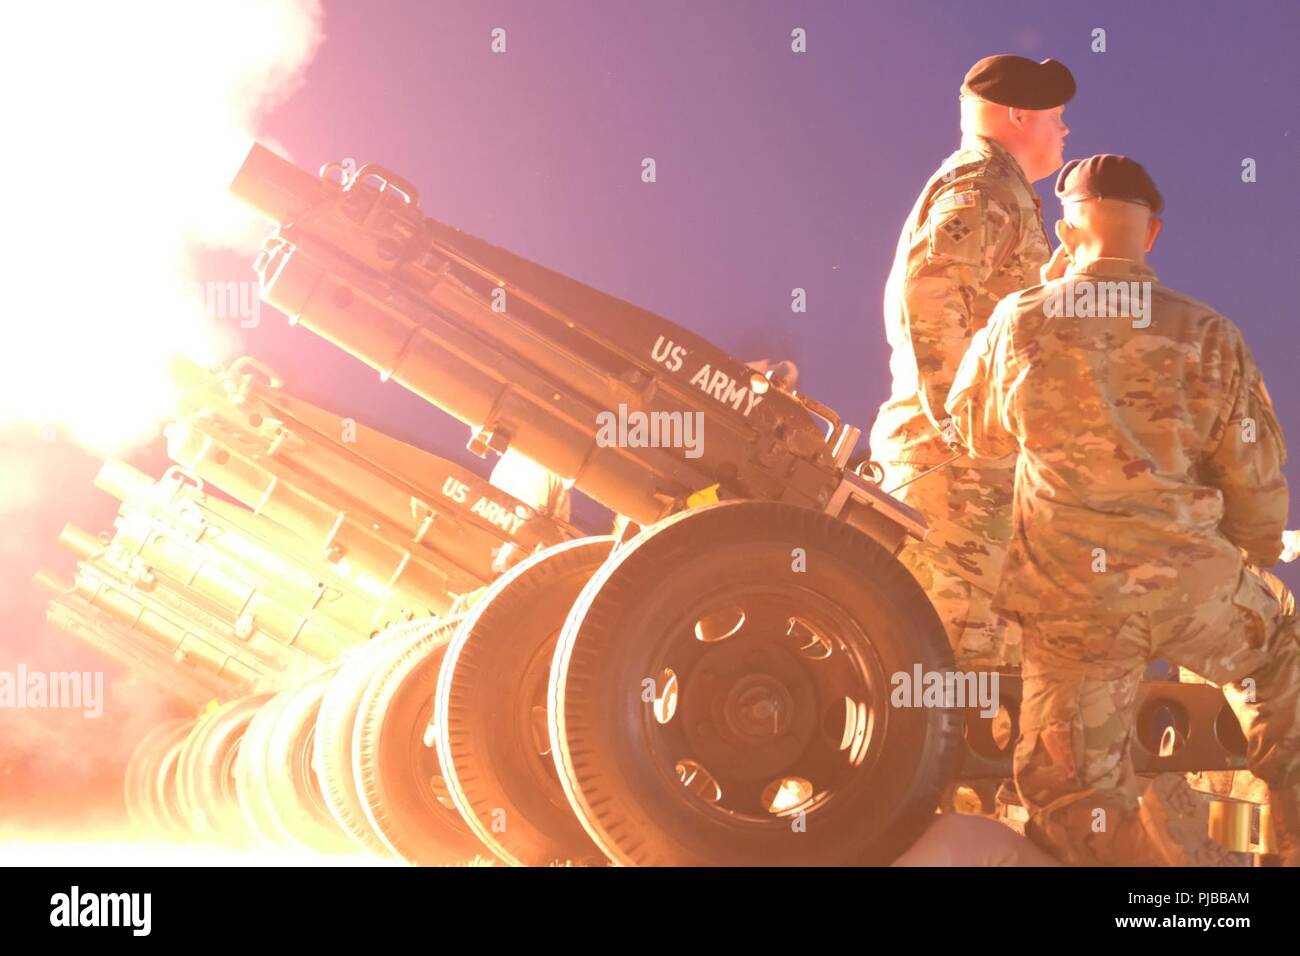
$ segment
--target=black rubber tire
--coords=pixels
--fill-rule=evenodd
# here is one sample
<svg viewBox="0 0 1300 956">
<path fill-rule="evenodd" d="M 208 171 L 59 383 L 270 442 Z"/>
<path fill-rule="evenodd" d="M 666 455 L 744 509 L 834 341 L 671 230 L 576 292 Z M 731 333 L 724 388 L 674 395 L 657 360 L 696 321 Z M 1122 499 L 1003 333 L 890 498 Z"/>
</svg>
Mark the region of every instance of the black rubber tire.
<svg viewBox="0 0 1300 956">
<path fill-rule="evenodd" d="M 194 832 L 204 838 L 227 845 L 245 846 L 251 842 L 252 836 L 245 825 L 237 794 L 234 771 L 242 736 L 257 713 L 274 695 L 269 691 L 233 700 L 220 706 L 200 719 L 180 752 L 177 774 L 181 803 L 188 815 Z"/>
<path fill-rule="evenodd" d="M 136 747 L 127 765 L 124 784 L 124 794 L 128 814 L 134 826 L 144 834 L 154 837 L 176 835 L 175 819 L 166 803 L 164 779 L 166 773 L 174 770 L 175 751 L 185 739 L 196 722 L 194 718 L 181 717 L 165 721 L 149 731 Z"/>
<path fill-rule="evenodd" d="M 358 847 L 384 857 L 392 857 L 392 852 L 367 820 L 363 801 L 356 784 L 353 761 L 353 735 L 362 697 L 380 661 L 386 653 L 437 625 L 437 619 L 427 618 L 391 626 L 365 644 L 350 650 L 340 663 L 337 672 L 327 686 L 317 716 L 311 762 L 317 775 L 322 797 L 332 817 Z"/>
<path fill-rule="evenodd" d="M 534 706 L 541 709 L 541 738 L 546 739 L 545 713 L 551 659 L 564 622 L 581 589 L 612 552 L 613 537 L 594 537 L 565 542 L 534 555 L 497 580 L 458 630 L 442 664 L 435 707 L 435 740 L 450 796 L 474 833 L 504 862 L 520 866 L 544 866 L 560 863 L 603 865 L 607 860 L 574 816 L 547 749 L 542 755 L 530 726 Z"/>
<path fill-rule="evenodd" d="M 953 660 L 941 621 L 912 575 L 877 543 L 850 526 L 811 510 L 770 502 L 728 502 L 671 516 L 619 550 L 586 586 L 567 621 L 553 662 L 549 706 L 552 749 L 569 799 L 592 838 L 614 861 L 626 865 L 871 865 L 888 863 L 911 844 L 928 823 L 960 759 L 960 715 L 954 708 L 890 708 L 890 674 L 952 670 Z M 713 707 L 736 673 L 778 659 L 795 680 L 816 673 L 757 623 L 739 643 L 715 645 L 742 662 L 725 670 L 720 688 L 708 656 L 720 652 L 691 636 L 700 615 L 732 594 L 744 594 L 772 625 L 794 607 L 799 615 L 837 624 L 825 658 L 862 676 L 863 692 L 851 758 L 836 768 L 844 783 L 787 814 L 763 810 L 745 816 L 721 812 L 685 787 L 668 732 L 710 741 L 733 731 L 696 704 Z M 673 640 L 684 662 L 675 702 L 683 720 L 663 726 L 640 696 L 645 678 L 661 674 L 660 647 Z M 820 690 L 803 709 L 792 695 L 787 722 L 803 720 L 820 747 L 835 749 Z M 730 752 L 781 758 L 782 739 L 776 728 L 765 752 L 728 738 Z M 753 776 L 758 756 L 734 760 L 727 769 L 733 777 Z M 794 549 L 804 549 L 804 567 L 794 568 Z M 850 738 L 850 717 L 845 716 L 842 733 Z M 730 792 L 757 794 L 745 786 Z"/>
<path fill-rule="evenodd" d="M 337 671 L 337 667 L 331 667 L 291 693 L 267 739 L 267 788 L 270 801 L 269 812 L 277 833 L 292 845 L 317 852 L 335 854 L 355 852 L 356 846 L 331 815 L 322 795 L 318 778 L 312 766 L 316 721 L 327 686 Z"/>
<path fill-rule="evenodd" d="M 286 842 L 279 833 L 272 814 L 270 796 L 267 786 L 268 767 L 267 750 L 269 736 L 285 706 L 291 692 L 286 690 L 277 694 L 260 709 L 249 724 L 241 742 L 234 769 L 237 795 L 245 826 L 260 844 L 270 847 L 282 847 Z"/>
<path fill-rule="evenodd" d="M 353 738 L 353 766 L 367 821 L 393 854 L 415 865 L 430 866 L 465 863 L 483 850 L 448 796 L 436 750 L 428 740 L 438 676 L 445 652 L 462 618 L 452 618 L 421 633 L 415 640 L 392 647 L 379 661 L 360 702 Z"/>
</svg>

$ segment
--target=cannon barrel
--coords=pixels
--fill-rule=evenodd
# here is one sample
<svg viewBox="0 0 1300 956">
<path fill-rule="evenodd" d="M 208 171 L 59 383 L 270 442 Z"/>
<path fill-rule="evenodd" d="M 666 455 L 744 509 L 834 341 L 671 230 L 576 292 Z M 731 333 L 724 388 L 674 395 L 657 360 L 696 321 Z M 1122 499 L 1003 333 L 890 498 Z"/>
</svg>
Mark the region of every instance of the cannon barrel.
<svg viewBox="0 0 1300 956">
<path fill-rule="evenodd" d="M 332 579 L 326 561 L 315 559 L 308 544 L 263 518 L 205 494 L 173 470 L 158 483 L 123 461 L 110 460 L 102 467 L 95 484 L 123 498 L 108 551 L 122 567 L 138 566 L 159 575 L 176 590 L 193 592 L 219 606 L 227 619 L 268 633 L 275 641 L 325 662 L 335 660 L 346 647 L 364 640 L 387 622 L 377 601 Z"/>
<path fill-rule="evenodd" d="M 349 635 L 349 643 L 366 638 L 399 618 L 397 612 L 341 577 L 304 540 L 278 524 L 246 508 L 212 495 L 178 469 L 172 469 L 157 482 L 123 461 L 108 460 L 97 475 L 94 484 L 123 501 L 129 509 L 147 512 L 154 520 L 207 546 L 237 567 L 246 569 L 251 578 L 276 594 L 279 601 L 320 611 Z"/>
<path fill-rule="evenodd" d="M 667 320 L 421 214 L 415 188 L 382 167 L 366 165 L 349 178 L 324 176 L 309 188 L 305 174 L 263 148 L 255 147 L 232 184 L 232 192 L 277 226 L 257 263 L 264 301 L 474 429 L 470 447 L 482 454 L 512 447 L 619 513 L 647 525 L 683 507 L 694 495 L 714 489 L 719 496 L 781 501 L 833 512 L 869 530 L 896 550 L 906 533 L 924 534 L 920 517 L 844 468 L 860 433 L 824 406 L 787 390 L 701 338 Z M 690 420 L 702 424 L 700 453 L 654 441 L 624 441 L 632 415 L 652 415 L 654 427 L 680 436 Z"/>
<path fill-rule="evenodd" d="M 81 561 L 72 584 L 62 595 L 94 610 L 130 633 L 132 646 L 142 647 L 150 660 L 159 661 L 166 657 L 176 665 L 191 669 L 242 693 L 279 687 L 285 679 L 285 672 L 269 666 L 222 629 L 220 622 L 165 592 L 146 592 L 119 578 L 97 562 Z"/>
<path fill-rule="evenodd" d="M 579 535 L 571 526 L 540 513 L 455 464 L 285 394 L 274 375 L 254 361 L 242 358 L 223 373 L 178 366 L 183 385 L 180 416 L 166 429 L 169 455 L 191 474 L 222 489 L 233 498 L 302 539 L 305 553 L 327 565 L 332 574 L 392 612 L 386 621 L 415 615 L 446 613 L 458 596 L 488 584 L 498 572 L 493 563 L 506 545 L 523 555 Z"/>
<path fill-rule="evenodd" d="M 210 701 L 228 699 L 244 693 L 250 685 L 246 681 L 184 665 L 159 645 L 135 632 L 127 625 L 104 614 L 80 597 L 70 593 L 50 574 L 38 571 L 37 582 L 55 592 L 47 607 L 47 620 L 54 626 L 94 648 L 99 653 L 118 664 L 133 678 L 139 679 L 188 707 L 198 709 Z"/>
<path fill-rule="evenodd" d="M 192 623 L 198 624 L 221 641 L 239 647 L 236 656 L 249 655 L 271 670 L 281 672 L 293 668 L 303 668 L 311 661 L 300 648 L 288 646 L 277 640 L 251 613 L 233 614 L 211 595 L 212 587 L 196 588 L 172 567 L 171 573 L 165 572 L 128 551 L 118 537 L 103 536 L 108 540 L 100 543 L 96 536 L 69 524 L 60 535 L 60 542 L 76 549 L 89 542 L 99 543 L 98 549 L 83 557 L 79 565 L 80 571 L 89 571 L 97 582 L 112 582 L 110 586 L 171 609 Z M 201 564 L 193 569 L 202 574 L 204 570 Z"/>
<path fill-rule="evenodd" d="M 215 603 L 171 584 L 140 564 L 123 565 L 109 556 L 106 545 L 99 552 L 78 562 L 72 585 L 65 593 L 78 597 L 104 615 L 126 626 L 142 641 L 174 657 L 178 661 L 250 690 L 274 689 L 317 670 L 320 662 L 299 651 L 280 644 L 255 627 L 245 628 L 229 619 Z M 61 535 L 61 541 L 87 542 L 94 537 L 78 528 Z"/>
<path fill-rule="evenodd" d="M 328 191 L 320 179 L 300 169 L 259 144 L 254 143 L 243 163 L 236 182 L 235 193 L 243 201 L 262 215 L 274 221 L 289 221 L 327 196 Z"/>
</svg>

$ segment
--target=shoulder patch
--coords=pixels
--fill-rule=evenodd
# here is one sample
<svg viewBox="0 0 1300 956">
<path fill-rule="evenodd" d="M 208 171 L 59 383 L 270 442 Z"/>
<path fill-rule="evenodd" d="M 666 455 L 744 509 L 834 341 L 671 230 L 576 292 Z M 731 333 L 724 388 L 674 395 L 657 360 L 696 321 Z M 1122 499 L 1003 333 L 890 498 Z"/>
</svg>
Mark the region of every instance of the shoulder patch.
<svg viewBox="0 0 1300 956">
<path fill-rule="evenodd" d="M 985 208 L 980 192 L 974 188 L 965 188 L 946 193 L 934 201 L 930 207 L 927 224 L 929 243 L 927 261 L 941 260 L 974 263 L 982 261 L 984 254 L 985 224 Z"/>
<path fill-rule="evenodd" d="M 950 192 L 938 198 L 931 206 L 931 215 L 957 209 L 965 208 L 974 206 L 977 201 L 977 194 L 975 189 L 967 188 L 962 190 Z"/>
<path fill-rule="evenodd" d="M 945 218 L 937 228 L 947 236 L 953 243 L 959 243 L 968 237 L 973 231 L 971 225 L 965 222 L 961 215 L 954 215 Z"/>
</svg>

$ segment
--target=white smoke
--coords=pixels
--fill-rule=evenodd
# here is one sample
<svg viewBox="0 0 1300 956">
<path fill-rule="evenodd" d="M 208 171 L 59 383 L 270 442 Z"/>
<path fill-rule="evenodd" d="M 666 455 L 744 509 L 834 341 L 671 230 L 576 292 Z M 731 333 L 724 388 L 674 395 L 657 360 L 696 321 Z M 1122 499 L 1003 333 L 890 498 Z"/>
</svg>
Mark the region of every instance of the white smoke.
<svg viewBox="0 0 1300 956">
<path fill-rule="evenodd" d="M 75 3 L 31 3 L 7 7 L 0 43 L 8 181 L 0 255 L 6 274 L 4 310 L 0 313 L 0 428 L 6 423 L 56 424 L 84 446 L 105 453 L 149 437 L 169 403 L 168 359 L 177 352 L 206 363 L 224 359 L 231 320 L 208 314 L 196 290 L 195 254 L 205 248 L 254 252 L 263 229 L 226 192 L 264 112 L 295 90 L 323 37 L 318 0 L 197 0 L 111 4 L 88 0 Z"/>
</svg>

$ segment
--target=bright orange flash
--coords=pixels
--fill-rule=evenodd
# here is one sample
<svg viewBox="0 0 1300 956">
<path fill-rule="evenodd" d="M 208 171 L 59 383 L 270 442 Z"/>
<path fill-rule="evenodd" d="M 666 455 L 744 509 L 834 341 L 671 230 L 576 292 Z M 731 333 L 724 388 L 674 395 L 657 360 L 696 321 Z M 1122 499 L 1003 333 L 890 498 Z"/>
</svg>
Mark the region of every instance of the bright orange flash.
<svg viewBox="0 0 1300 956">
<path fill-rule="evenodd" d="M 13 5 L 0 36 L 0 79 L 6 92 L 3 123 L 8 184 L 0 218 L 0 254 L 5 279 L 0 317 L 0 424 L 56 425 L 91 450 L 108 453 L 149 438 L 170 405 L 168 360 L 178 353 L 207 364 L 225 358 L 241 319 L 237 300 L 220 305 L 198 280 L 194 254 L 207 247 L 255 252 L 262 229 L 226 192 L 262 112 L 293 90 L 322 38 L 318 0 L 209 0 L 181 3 L 161 1 L 128 4 L 48 3 Z M 247 288 L 250 273 L 220 277 L 223 283 L 245 282 L 244 303 L 257 294 Z"/>
</svg>

